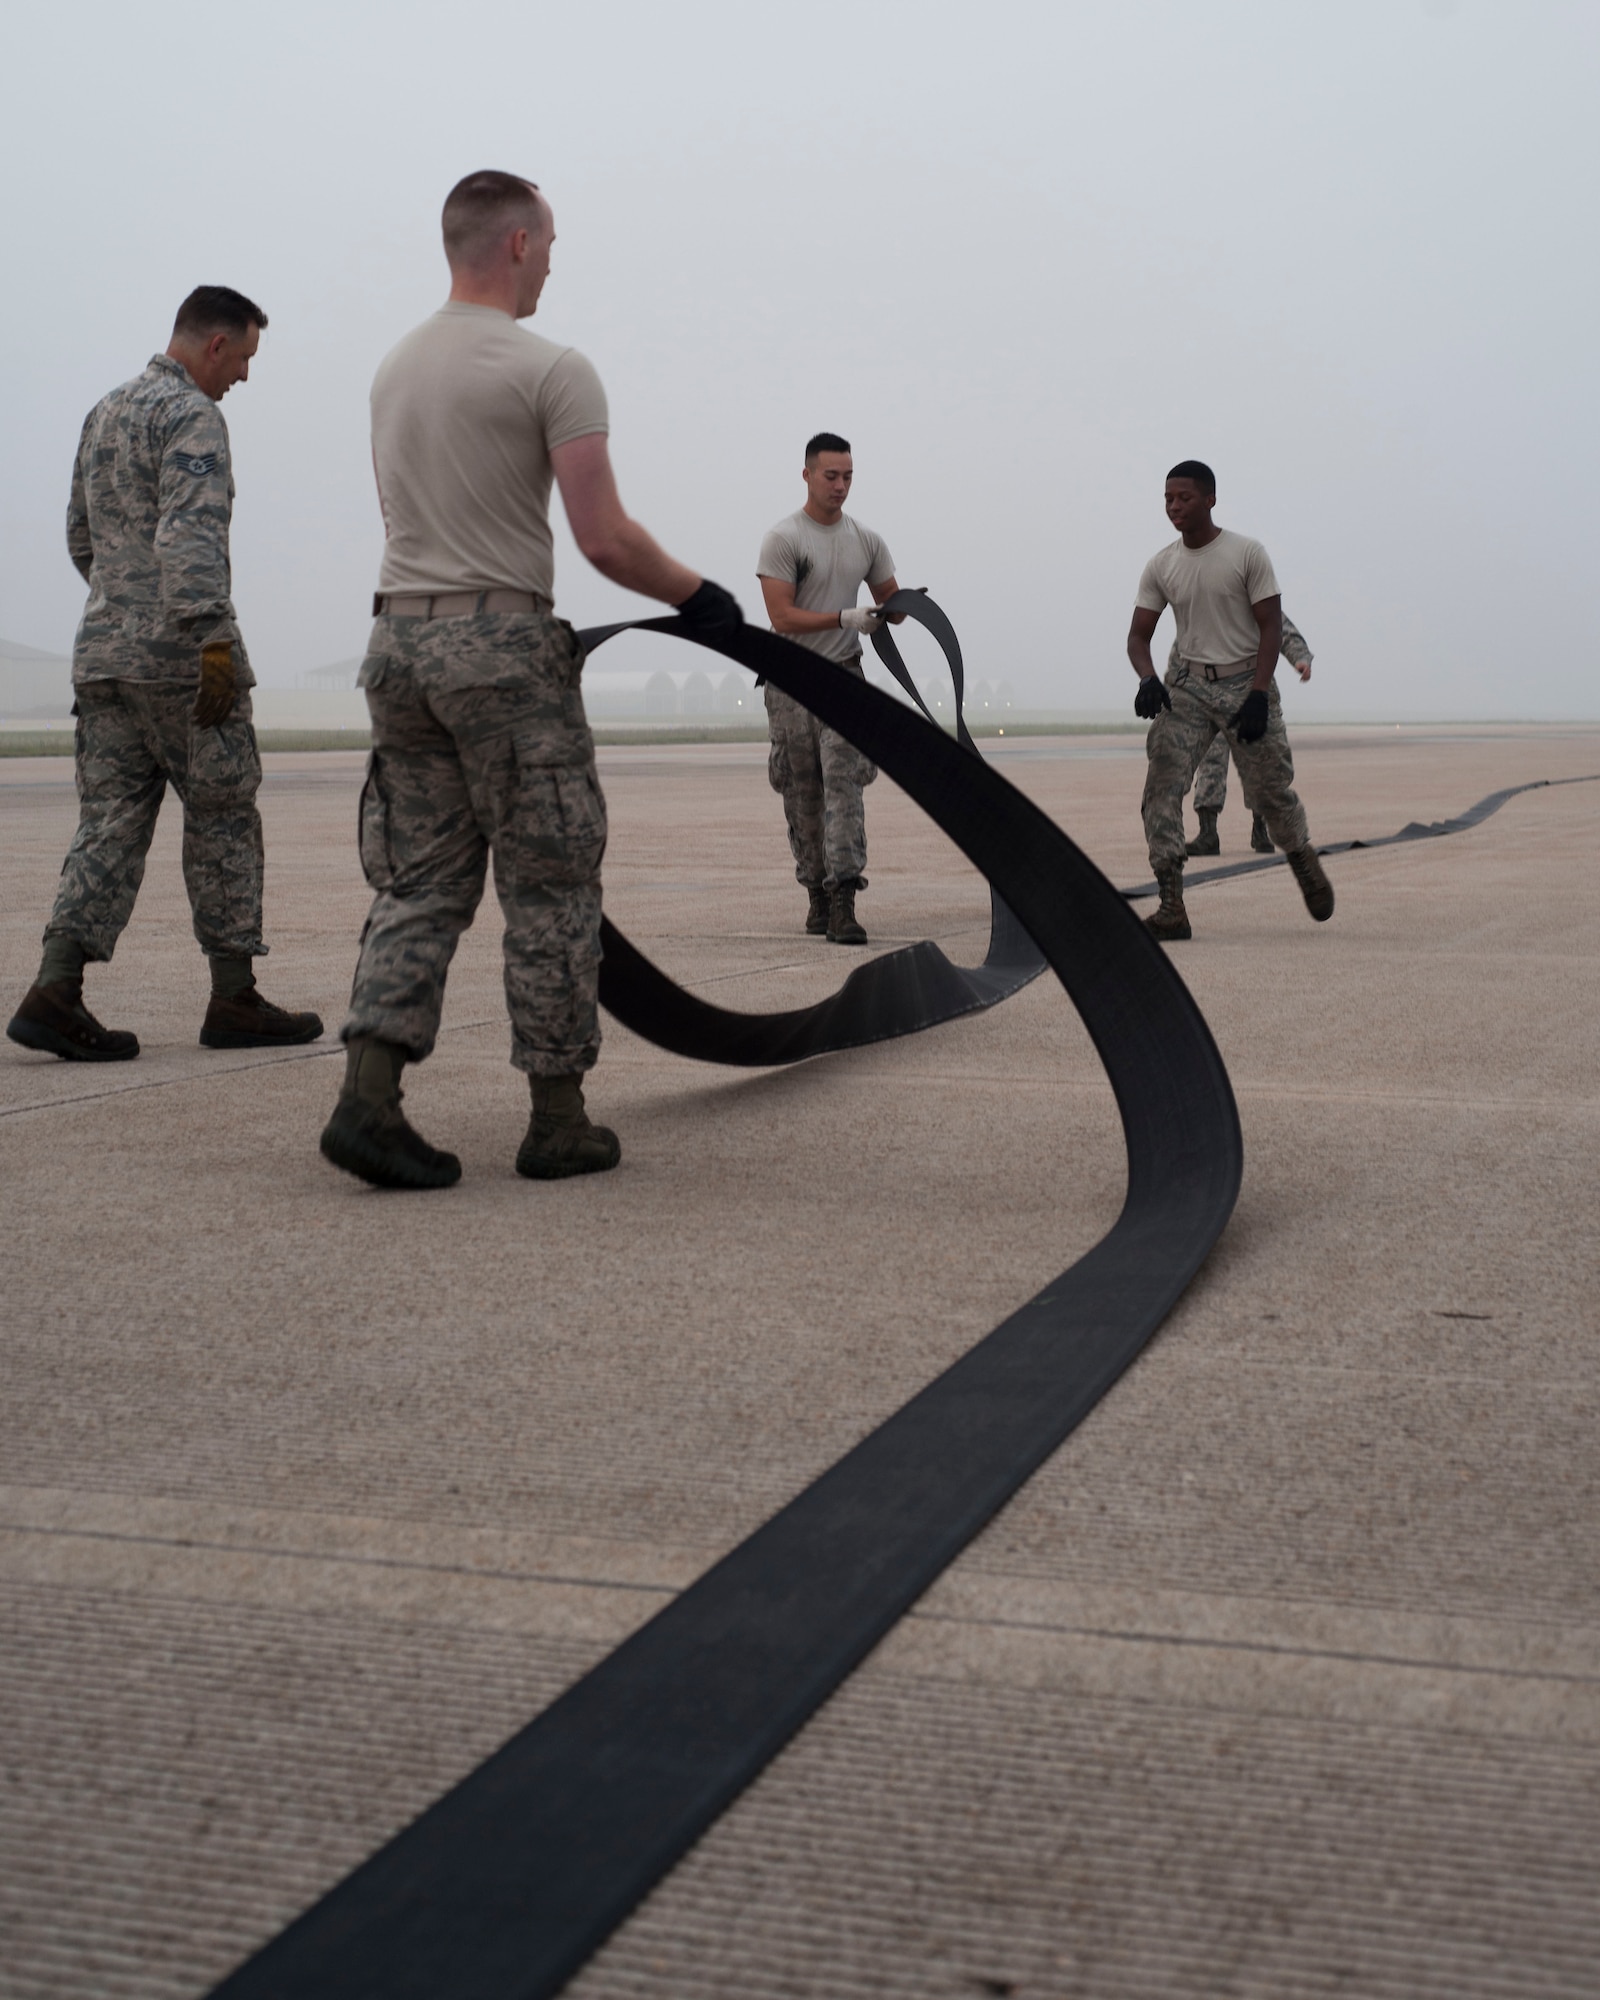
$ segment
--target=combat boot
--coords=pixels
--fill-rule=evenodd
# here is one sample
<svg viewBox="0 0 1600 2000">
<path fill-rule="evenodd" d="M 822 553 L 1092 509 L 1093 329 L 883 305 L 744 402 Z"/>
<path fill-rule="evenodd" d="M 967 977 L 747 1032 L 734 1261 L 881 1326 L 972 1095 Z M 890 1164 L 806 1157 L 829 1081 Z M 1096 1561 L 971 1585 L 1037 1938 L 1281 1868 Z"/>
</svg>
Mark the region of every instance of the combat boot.
<svg viewBox="0 0 1600 2000">
<path fill-rule="evenodd" d="M 1262 854 L 1270 854 L 1275 852 L 1275 846 L 1262 815 L 1258 813 L 1253 816 L 1251 834 L 1251 847 L 1254 852 Z"/>
<path fill-rule="evenodd" d="M 1217 825 L 1218 815 L 1217 810 L 1197 807 L 1199 830 L 1194 839 L 1186 843 L 1186 852 L 1190 857 L 1201 856 L 1215 856 L 1220 854 L 1220 844 Z"/>
<path fill-rule="evenodd" d="M 253 980 L 241 990 L 228 996 L 213 991 L 199 1035 L 200 1044 L 209 1049 L 236 1049 L 289 1046 L 315 1041 L 323 1033 L 323 1022 L 315 1012 L 289 1012 L 269 1002 L 258 992 Z"/>
<path fill-rule="evenodd" d="M 855 915 L 855 899 L 858 888 L 866 886 L 863 878 L 854 878 L 839 883 L 831 893 L 826 934 L 829 941 L 843 944 L 862 945 L 868 942 L 867 934 Z"/>
<path fill-rule="evenodd" d="M 1301 849 L 1288 852 L 1286 857 L 1300 887 L 1308 910 L 1315 921 L 1327 921 L 1333 913 L 1335 902 L 1334 891 L 1326 875 L 1315 847 L 1309 844 Z"/>
<path fill-rule="evenodd" d="M 554 1179 L 610 1170 L 620 1162 L 620 1143 L 614 1131 L 590 1122 L 584 1105 L 581 1073 L 552 1077 L 530 1075 L 532 1110 L 529 1127 L 515 1162 L 517 1173 L 527 1178 Z"/>
<path fill-rule="evenodd" d="M 1182 863 L 1158 872 L 1156 877 L 1160 892 L 1158 910 L 1145 920 L 1146 927 L 1159 941 L 1168 942 L 1190 940 L 1192 933 L 1182 894 Z"/>
<path fill-rule="evenodd" d="M 19 1045 L 67 1060 L 90 1061 L 117 1061 L 137 1058 L 141 1047 L 134 1033 L 107 1029 L 83 1005 L 81 981 L 71 980 L 31 986 L 5 1030 L 8 1038 Z"/>
<path fill-rule="evenodd" d="M 813 885 L 808 888 L 809 904 L 805 925 L 806 934 L 821 935 L 826 933 L 829 927 L 830 895 L 826 888 L 820 885 Z"/>
<path fill-rule="evenodd" d="M 417 1190 L 452 1186 L 461 1178 L 460 1161 L 455 1155 L 432 1148 L 406 1120 L 401 1110 L 400 1074 L 407 1058 L 405 1050 L 370 1036 L 352 1037 L 347 1045 L 347 1070 L 343 1091 L 321 1136 L 320 1150 L 330 1162 L 376 1186 Z"/>
</svg>

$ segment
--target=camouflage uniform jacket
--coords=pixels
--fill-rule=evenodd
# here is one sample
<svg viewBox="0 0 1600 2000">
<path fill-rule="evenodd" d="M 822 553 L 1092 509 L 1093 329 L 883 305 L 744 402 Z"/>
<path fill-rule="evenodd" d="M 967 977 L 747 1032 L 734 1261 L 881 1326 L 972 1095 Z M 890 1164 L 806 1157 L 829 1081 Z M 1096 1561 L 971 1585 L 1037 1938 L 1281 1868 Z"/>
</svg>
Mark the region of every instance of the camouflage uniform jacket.
<svg viewBox="0 0 1600 2000">
<path fill-rule="evenodd" d="M 85 419 L 75 462 L 67 519 L 68 554 L 91 588 L 74 645 L 74 683 L 108 679 L 171 682 L 198 681 L 201 647 L 214 639 L 233 641 L 239 686 L 254 685 L 231 605 L 229 526 L 234 495 L 228 434 L 221 411 L 174 358 L 157 354 L 142 374 L 104 397 Z"/>
<path fill-rule="evenodd" d="M 1280 656 L 1297 668 L 1310 664 L 1313 658 L 1311 651 L 1300 630 L 1287 615 L 1283 613 Z M 1180 663 L 1180 653 L 1175 639 L 1168 657 L 1168 673 L 1172 672 Z"/>
</svg>

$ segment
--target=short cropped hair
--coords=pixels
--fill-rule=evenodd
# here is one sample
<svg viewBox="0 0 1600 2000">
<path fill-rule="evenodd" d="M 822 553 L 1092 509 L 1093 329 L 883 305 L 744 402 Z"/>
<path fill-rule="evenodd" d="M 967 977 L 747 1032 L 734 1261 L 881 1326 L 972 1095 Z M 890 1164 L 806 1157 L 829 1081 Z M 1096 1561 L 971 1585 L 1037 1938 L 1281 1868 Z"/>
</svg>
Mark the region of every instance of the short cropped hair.
<svg viewBox="0 0 1600 2000">
<path fill-rule="evenodd" d="M 252 325 L 265 330 L 269 319 L 262 309 L 242 293 L 225 286 L 202 285 L 194 289 L 179 307 L 173 329 L 173 336 L 208 337 L 219 332 L 242 337 Z"/>
<path fill-rule="evenodd" d="M 1189 479 L 1203 492 L 1215 495 L 1217 488 L 1215 475 L 1210 467 L 1202 461 L 1192 459 L 1179 462 L 1166 475 L 1167 479 Z"/>
<path fill-rule="evenodd" d="M 480 170 L 466 176 L 449 192 L 441 216 L 444 245 L 448 261 L 471 264 L 483 256 L 503 233 L 516 227 L 538 228 L 539 210 L 536 185 L 520 177 L 496 170 Z"/>
<path fill-rule="evenodd" d="M 823 431 L 812 436 L 805 446 L 805 462 L 811 464 L 822 451 L 849 454 L 852 448 L 847 440 L 835 433 Z"/>
</svg>

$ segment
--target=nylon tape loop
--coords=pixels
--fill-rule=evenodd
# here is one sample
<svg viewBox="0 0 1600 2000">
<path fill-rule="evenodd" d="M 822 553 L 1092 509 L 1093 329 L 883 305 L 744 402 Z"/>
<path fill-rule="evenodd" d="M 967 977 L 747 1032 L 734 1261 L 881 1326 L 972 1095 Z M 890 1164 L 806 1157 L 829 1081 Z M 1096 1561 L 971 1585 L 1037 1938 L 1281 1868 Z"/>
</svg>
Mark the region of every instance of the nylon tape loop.
<svg viewBox="0 0 1600 2000">
<path fill-rule="evenodd" d="M 711 649 L 765 677 L 843 735 L 909 794 L 988 878 L 996 900 L 989 955 L 978 969 L 957 968 L 930 942 L 868 962 L 820 1007 L 756 1016 L 713 1007 L 675 984 L 607 922 L 601 1000 L 634 1030 L 673 1052 L 730 1064 L 774 1064 L 916 1031 L 1000 1000 L 1049 964 L 1077 1008 L 1102 1059 L 1121 1114 L 1129 1170 L 1125 1208 L 1108 1235 L 856 1446 L 215 1991 L 229 2000 L 534 2000 L 554 1994 L 1095 1405 L 1150 1339 L 1223 1229 L 1239 1190 L 1243 1148 L 1228 1074 L 1196 1004 L 1121 894 L 1047 816 L 960 741 L 864 681 L 777 636 L 748 626 Z M 940 636 L 938 606 L 910 591 L 890 601 Z M 635 628 L 689 639 L 675 617 Z M 624 626 L 579 635 L 590 651 Z M 977 1197 L 1004 1199 L 1003 1170 Z"/>
<path fill-rule="evenodd" d="M 679 1055 L 725 1065 L 771 1066 L 917 1032 L 999 1003 L 1044 971 L 1046 959 L 991 886 L 991 936 L 984 963 L 971 969 L 954 966 L 938 945 L 928 940 L 871 959 L 853 969 L 838 992 L 810 1008 L 756 1017 L 706 1004 L 669 980 L 608 921 L 603 920 L 600 1000 L 610 1013 L 639 1035 Z M 898 591 L 883 608 L 904 611 L 928 627 L 944 650 L 955 690 L 958 734 L 976 759 L 978 754 L 962 718 L 963 674 L 959 643 L 944 613 L 924 592 Z M 879 656 L 933 722 L 886 628 L 872 635 Z M 611 627 L 578 635 L 588 651 L 626 627 Z M 640 629 L 675 630 L 675 621 L 653 621 Z M 823 673 L 862 685 L 825 663 Z M 795 647 L 809 663 L 818 657 Z"/>
</svg>

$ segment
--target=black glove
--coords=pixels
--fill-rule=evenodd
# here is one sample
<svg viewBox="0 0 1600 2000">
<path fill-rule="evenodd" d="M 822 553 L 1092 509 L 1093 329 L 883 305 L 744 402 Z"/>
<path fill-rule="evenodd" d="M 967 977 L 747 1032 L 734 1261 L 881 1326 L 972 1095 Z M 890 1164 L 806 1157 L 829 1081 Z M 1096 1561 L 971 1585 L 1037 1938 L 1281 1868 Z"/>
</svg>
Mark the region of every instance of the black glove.
<svg viewBox="0 0 1600 2000">
<path fill-rule="evenodd" d="M 1252 689 L 1233 717 L 1234 733 L 1240 743 L 1249 744 L 1259 741 L 1266 734 L 1269 721 L 1268 695 L 1264 690 Z"/>
<path fill-rule="evenodd" d="M 1135 712 L 1141 719 L 1152 720 L 1164 709 L 1171 710 L 1170 696 L 1160 679 L 1153 674 L 1148 677 L 1141 678 L 1135 698 Z"/>
<path fill-rule="evenodd" d="M 739 603 L 729 591 L 706 578 L 694 593 L 674 608 L 694 633 L 710 638 L 728 637 L 736 633 L 745 621 Z"/>
</svg>

